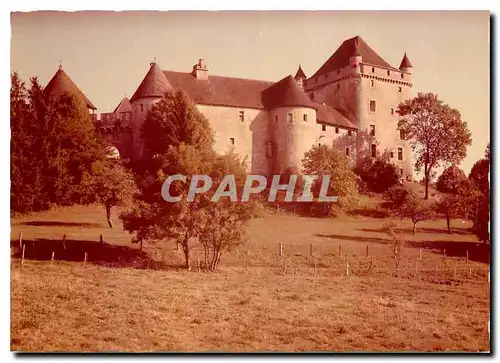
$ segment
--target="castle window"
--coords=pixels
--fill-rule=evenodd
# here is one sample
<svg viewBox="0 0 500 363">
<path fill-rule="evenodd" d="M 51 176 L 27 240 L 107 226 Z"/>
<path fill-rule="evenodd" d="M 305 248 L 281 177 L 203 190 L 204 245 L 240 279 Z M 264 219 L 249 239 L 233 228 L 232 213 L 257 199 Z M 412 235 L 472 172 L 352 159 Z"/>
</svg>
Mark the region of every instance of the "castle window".
<svg viewBox="0 0 500 363">
<path fill-rule="evenodd" d="M 402 161 L 403 159 L 403 149 L 400 147 L 398 147 L 398 160 Z"/>
<path fill-rule="evenodd" d="M 375 69 L 376 68 L 372 67 L 372 73 L 375 73 Z"/>
<path fill-rule="evenodd" d="M 402 87 L 399 86 L 398 88 L 398 92 L 401 93 L 402 91 Z"/>
<path fill-rule="evenodd" d="M 293 115 L 292 113 L 288 113 L 288 121 L 289 123 L 293 123 Z"/>
<path fill-rule="evenodd" d="M 235 138 L 230 138 L 229 141 L 230 139 L 230 144 L 233 145 L 235 145 Z"/>
<path fill-rule="evenodd" d="M 390 158 L 394 158 L 394 153 L 392 150 L 390 153 Z"/>
<path fill-rule="evenodd" d="M 375 136 L 375 125 L 370 125 L 370 134 L 371 136 Z"/>
<path fill-rule="evenodd" d="M 244 122 L 244 111 L 239 111 L 239 120 L 242 122 Z"/>
<path fill-rule="evenodd" d="M 401 73 L 401 78 L 404 79 L 404 73 Z"/>
<path fill-rule="evenodd" d="M 371 155 L 372 157 L 376 157 L 376 146 L 377 145 L 373 144 L 371 146 Z"/>
<path fill-rule="evenodd" d="M 391 107 L 390 110 L 390 114 L 393 115 L 394 115 L 394 108 Z"/>
<path fill-rule="evenodd" d="M 303 121 L 306 122 L 307 122 L 307 114 L 304 114 L 303 117 Z"/>
<path fill-rule="evenodd" d="M 337 127 L 335 127 L 335 133 L 338 134 L 339 134 L 339 128 Z"/>
<path fill-rule="evenodd" d="M 371 87 L 374 87 L 374 80 L 371 80 L 370 83 Z"/>
<path fill-rule="evenodd" d="M 322 125 L 322 131 L 326 131 L 326 125 Z"/>
<path fill-rule="evenodd" d="M 352 135 L 352 131 L 350 130 L 348 130 L 348 136 L 351 136 Z"/>
<path fill-rule="evenodd" d="M 350 151 L 349 147 L 346 147 L 345 150 L 345 154 L 348 158 L 350 155 Z"/>
<path fill-rule="evenodd" d="M 144 105 L 142 104 L 140 104 L 140 112 L 142 113 L 144 110 Z"/>
<path fill-rule="evenodd" d="M 390 72 L 391 71 L 387 70 L 387 76 L 390 76 Z"/>
<path fill-rule="evenodd" d="M 370 112 L 375 112 L 376 110 L 376 101 L 372 100 L 370 100 L 370 102 L 369 106 Z"/>
</svg>

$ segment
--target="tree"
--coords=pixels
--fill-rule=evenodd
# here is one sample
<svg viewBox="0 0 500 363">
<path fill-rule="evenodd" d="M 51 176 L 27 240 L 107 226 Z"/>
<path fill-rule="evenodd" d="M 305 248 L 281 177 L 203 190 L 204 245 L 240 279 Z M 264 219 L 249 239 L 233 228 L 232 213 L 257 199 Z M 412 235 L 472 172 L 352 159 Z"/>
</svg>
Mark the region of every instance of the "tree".
<svg viewBox="0 0 500 363">
<path fill-rule="evenodd" d="M 443 193 L 450 193 L 457 194 L 461 183 L 465 180 L 467 180 L 467 177 L 464 172 L 455 165 L 452 165 L 444 170 L 443 172 L 439 177 L 436 184 L 436 189 Z"/>
<path fill-rule="evenodd" d="M 356 173 L 361 179 L 370 192 L 381 193 L 386 191 L 393 186 L 398 184 L 400 179 L 396 168 L 393 164 L 381 157 L 376 159 L 370 158 L 366 158 L 364 162 L 361 162 L 355 170 Z"/>
<path fill-rule="evenodd" d="M 112 228 L 113 226 L 111 219 L 111 211 L 114 206 L 121 206 L 125 208 L 129 208 L 133 201 L 134 196 L 138 191 L 133 175 L 117 162 L 109 159 L 103 166 L 101 170 L 97 171 L 91 176 L 86 188 L 90 194 L 99 203 L 105 206 L 106 216 L 109 227 Z"/>
<path fill-rule="evenodd" d="M 47 209 L 52 205 L 68 205 L 81 202 L 85 194 L 81 183 L 93 169 L 95 164 L 104 160 L 106 143 L 97 133 L 87 110 L 70 94 L 64 93 L 56 99 L 49 98 L 36 78 L 31 79 L 30 89 L 26 88 L 15 72 L 11 78 L 11 166 L 13 182 L 11 191 L 12 211 L 23 212 Z"/>
<path fill-rule="evenodd" d="M 405 101 L 399 105 L 397 111 L 400 117 L 398 126 L 405 139 L 410 140 L 416 159 L 415 167 L 418 172 L 423 168 L 425 180 L 425 199 L 428 199 L 428 189 L 431 173 L 436 168 L 443 164 L 453 163 L 457 164 L 466 156 L 467 146 L 471 144 L 471 135 L 466 123 L 462 121 L 459 111 L 448 106 L 438 99 L 437 95 L 430 93 L 419 93 L 417 97 Z"/>
<path fill-rule="evenodd" d="M 416 227 L 418 222 L 433 218 L 432 206 L 428 203 L 420 198 L 413 189 L 408 189 L 403 186 L 394 186 L 388 190 L 384 196 L 388 203 L 388 208 L 401 218 L 410 218 L 413 224 L 413 229 L 412 233 L 416 234 Z"/>
<path fill-rule="evenodd" d="M 222 251 L 229 250 L 244 241 L 245 223 L 252 215 L 252 203 L 233 203 L 225 199 L 215 202 L 211 201 L 215 190 L 225 175 L 235 175 L 236 185 L 241 185 L 246 178 L 245 168 L 235 155 L 217 156 L 213 150 L 213 141 L 212 132 L 207 120 L 196 108 L 186 95 L 180 92 L 165 93 L 164 98 L 155 105 L 147 118 L 143 128 L 143 138 L 148 151 L 145 155 L 146 161 L 150 167 L 139 184 L 141 192 L 131 210 L 121 214 L 125 230 L 136 234 L 135 241 L 142 243 L 144 241 L 163 241 L 172 240 L 182 247 L 186 268 L 191 269 L 191 251 L 193 244 L 198 243 L 204 247 L 206 269 L 215 270 L 219 264 Z M 188 201 L 189 186 L 194 175 L 210 175 L 213 181 L 213 187 L 207 193 L 196 194 L 192 201 Z M 168 202 L 162 199 L 161 193 L 162 185 L 167 177 L 176 174 L 186 175 L 186 182 L 173 182 L 170 187 L 170 194 L 180 197 L 179 202 Z"/>
<path fill-rule="evenodd" d="M 473 166 L 469 175 L 469 179 L 479 192 L 475 199 L 474 203 L 472 205 L 474 209 L 473 218 L 474 216 L 474 231 L 475 233 L 481 241 L 489 241 L 490 239 L 489 229 L 490 213 L 490 184 L 489 180 L 490 166 L 490 147 L 489 143 L 485 152 L 485 158 L 478 161 Z"/>
<path fill-rule="evenodd" d="M 323 177 L 330 176 L 330 181 L 327 192 L 327 196 L 338 196 L 338 202 L 332 204 L 328 203 L 328 208 L 329 214 L 351 209 L 356 206 L 358 199 L 358 178 L 351 168 L 348 160 L 345 155 L 332 147 L 325 145 L 315 146 L 306 153 L 302 161 L 303 167 L 302 171 L 304 175 L 317 175 L 318 179 L 314 182 L 311 190 L 314 198 L 318 198 Z"/>
<path fill-rule="evenodd" d="M 451 219 L 456 218 L 464 218 L 467 216 L 468 206 L 466 199 L 459 195 L 455 194 L 448 194 L 439 201 L 436 208 L 437 212 L 442 214 L 446 218 L 448 233 L 452 234 L 451 223 Z"/>
</svg>

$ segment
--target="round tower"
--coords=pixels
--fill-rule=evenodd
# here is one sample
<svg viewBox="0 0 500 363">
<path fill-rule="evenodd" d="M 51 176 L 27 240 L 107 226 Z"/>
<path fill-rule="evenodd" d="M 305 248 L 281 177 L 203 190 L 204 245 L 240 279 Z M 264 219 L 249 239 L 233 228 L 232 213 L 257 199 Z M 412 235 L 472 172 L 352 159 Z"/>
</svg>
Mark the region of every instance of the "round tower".
<svg viewBox="0 0 500 363">
<path fill-rule="evenodd" d="M 141 128 L 152 106 L 162 98 L 165 92 L 173 89 L 162 70 L 160 68 L 157 63 L 152 62 L 148 72 L 130 100 L 132 107 L 132 120 L 131 125 L 132 129 L 133 149 L 133 158 L 136 160 L 142 156 L 143 150 L 143 143 L 141 135 Z"/>
<path fill-rule="evenodd" d="M 401 77 L 409 82 L 411 82 L 412 71 L 413 67 L 408 57 L 407 56 L 406 51 L 401 62 L 399 69 L 400 70 L 404 73 L 402 73 L 403 76 Z"/>
</svg>

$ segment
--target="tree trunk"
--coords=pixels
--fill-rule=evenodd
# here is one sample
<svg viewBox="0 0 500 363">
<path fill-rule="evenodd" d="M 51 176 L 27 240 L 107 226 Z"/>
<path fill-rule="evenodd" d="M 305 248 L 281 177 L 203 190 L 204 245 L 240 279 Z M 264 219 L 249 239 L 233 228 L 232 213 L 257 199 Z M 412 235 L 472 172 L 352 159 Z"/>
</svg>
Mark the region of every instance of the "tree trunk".
<svg viewBox="0 0 500 363">
<path fill-rule="evenodd" d="M 106 215 L 108 224 L 110 228 L 113 228 L 113 225 L 111 221 L 111 210 L 112 206 L 108 205 L 105 206 L 106 210 Z"/>
<path fill-rule="evenodd" d="M 190 258 L 190 254 L 188 242 L 188 237 L 185 237 L 184 241 L 182 243 L 183 250 L 185 257 L 185 266 L 188 271 L 192 270 L 191 269 Z"/>
<path fill-rule="evenodd" d="M 428 167 L 426 164 L 424 174 L 425 174 L 424 178 L 425 184 L 425 194 L 424 199 L 427 200 L 428 200 L 429 196 L 428 190 L 429 186 L 429 180 L 430 170 L 429 172 Z"/>
<path fill-rule="evenodd" d="M 143 241 L 141 237 L 140 242 L 140 251 L 144 250 L 143 249 Z"/>
<path fill-rule="evenodd" d="M 448 216 L 446 217 L 447 225 L 448 233 L 451 234 L 452 234 L 450 219 L 450 217 Z"/>
<path fill-rule="evenodd" d="M 413 223 L 413 235 L 417 234 L 416 233 L 416 224 L 418 223 L 414 222 Z"/>
</svg>

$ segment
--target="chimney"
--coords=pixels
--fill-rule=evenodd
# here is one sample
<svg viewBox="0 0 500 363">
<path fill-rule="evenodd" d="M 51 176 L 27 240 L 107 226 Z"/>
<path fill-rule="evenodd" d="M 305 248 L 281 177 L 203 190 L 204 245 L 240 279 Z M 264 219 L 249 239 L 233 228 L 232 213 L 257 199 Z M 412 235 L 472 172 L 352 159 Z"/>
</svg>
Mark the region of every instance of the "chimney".
<svg viewBox="0 0 500 363">
<path fill-rule="evenodd" d="M 193 66 L 193 70 L 192 73 L 195 78 L 199 80 L 208 80 L 208 69 L 204 61 L 204 59 L 199 59 L 198 63 Z"/>
</svg>

